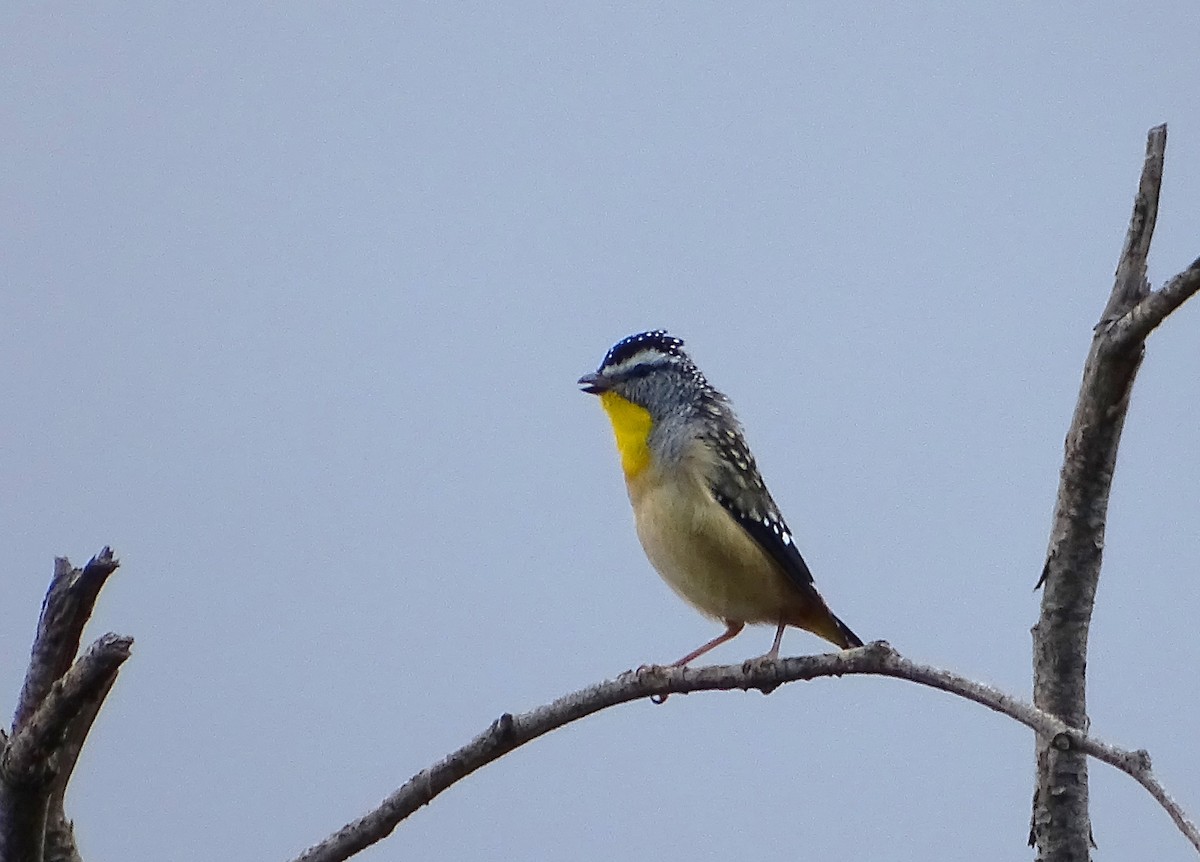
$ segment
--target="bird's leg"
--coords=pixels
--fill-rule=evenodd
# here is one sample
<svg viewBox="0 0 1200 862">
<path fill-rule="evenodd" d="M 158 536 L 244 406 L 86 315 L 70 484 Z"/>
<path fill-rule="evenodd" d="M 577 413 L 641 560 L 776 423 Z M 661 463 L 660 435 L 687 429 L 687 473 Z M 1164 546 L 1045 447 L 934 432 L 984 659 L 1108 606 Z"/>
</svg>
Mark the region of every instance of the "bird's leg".
<svg viewBox="0 0 1200 862">
<path fill-rule="evenodd" d="M 760 667 L 765 664 L 778 660 L 783 634 L 786 628 L 787 624 L 783 622 L 779 622 L 772 647 L 768 652 L 758 657 L 746 660 L 742 666 L 743 671 L 748 673 Z M 769 689 L 763 689 L 764 694 L 769 693 Z"/>
<path fill-rule="evenodd" d="M 738 635 L 744 627 L 744 623 L 730 620 L 726 620 L 726 629 L 724 633 L 709 641 L 669 666 L 674 667 L 681 667 L 686 665 L 720 645 L 730 640 Z"/>
<path fill-rule="evenodd" d="M 765 660 L 769 660 L 773 661 L 778 659 L 783 635 L 787 624 L 782 622 L 778 624 L 777 630 L 772 647 L 762 658 Z"/>
</svg>

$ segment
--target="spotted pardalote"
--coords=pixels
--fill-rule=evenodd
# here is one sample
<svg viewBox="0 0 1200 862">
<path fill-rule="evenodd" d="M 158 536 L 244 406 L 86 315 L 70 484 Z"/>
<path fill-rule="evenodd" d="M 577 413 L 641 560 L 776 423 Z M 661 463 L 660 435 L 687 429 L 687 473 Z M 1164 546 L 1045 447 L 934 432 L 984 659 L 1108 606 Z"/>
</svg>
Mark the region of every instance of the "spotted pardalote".
<svg viewBox="0 0 1200 862">
<path fill-rule="evenodd" d="M 725 623 L 725 631 L 672 664 L 685 665 L 738 634 L 747 623 L 776 625 L 775 641 L 764 658 L 777 658 L 786 626 L 803 628 L 842 648 L 861 646 L 862 642 L 830 609 L 818 591 L 793 536 L 764 483 L 728 399 L 711 385 L 683 349 L 683 341 L 659 329 L 626 337 L 610 349 L 597 370 L 579 379 L 583 391 L 598 395 L 613 428 L 638 535 L 649 561 L 673 590 L 702 613 Z"/>
</svg>

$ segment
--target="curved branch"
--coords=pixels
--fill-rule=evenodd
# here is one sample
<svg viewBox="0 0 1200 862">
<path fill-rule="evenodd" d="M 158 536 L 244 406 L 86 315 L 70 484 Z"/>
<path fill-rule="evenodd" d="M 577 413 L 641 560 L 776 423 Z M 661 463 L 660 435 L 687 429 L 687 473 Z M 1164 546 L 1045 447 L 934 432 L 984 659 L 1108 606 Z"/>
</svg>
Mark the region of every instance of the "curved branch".
<svg viewBox="0 0 1200 862">
<path fill-rule="evenodd" d="M 518 715 L 505 713 L 469 743 L 413 777 L 373 810 L 298 856 L 293 862 L 340 862 L 390 834 L 398 824 L 456 782 L 520 746 L 569 723 L 614 705 L 644 698 L 711 690 L 760 690 L 766 695 L 785 682 L 855 674 L 888 676 L 928 686 L 973 701 L 1012 718 L 1052 741 L 1056 747 L 1082 751 L 1131 775 L 1152 793 L 1199 852 L 1200 832 L 1151 774 L 1149 755 L 1143 751 L 1129 751 L 1103 743 L 1066 724 L 1050 714 L 1001 691 L 949 671 L 910 661 L 882 641 L 839 653 L 789 658 L 774 662 L 753 660 L 742 665 L 689 668 L 646 667 L 561 697 L 551 703 Z"/>
</svg>

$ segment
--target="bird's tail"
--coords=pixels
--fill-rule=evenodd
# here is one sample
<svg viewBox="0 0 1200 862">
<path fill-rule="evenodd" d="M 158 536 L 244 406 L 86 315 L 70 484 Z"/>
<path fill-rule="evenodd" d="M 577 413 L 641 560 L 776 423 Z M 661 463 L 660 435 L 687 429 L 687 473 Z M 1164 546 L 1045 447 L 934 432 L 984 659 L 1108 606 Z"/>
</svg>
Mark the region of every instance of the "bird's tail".
<svg viewBox="0 0 1200 862">
<path fill-rule="evenodd" d="M 822 607 L 818 612 L 810 615 L 797 625 L 819 636 L 843 649 L 863 646 L 863 641 L 839 618 L 826 607 Z"/>
<path fill-rule="evenodd" d="M 844 649 L 864 646 L 863 641 L 841 620 L 837 616 L 830 613 L 830 617 L 838 635 L 838 638 L 828 638 Z"/>
</svg>

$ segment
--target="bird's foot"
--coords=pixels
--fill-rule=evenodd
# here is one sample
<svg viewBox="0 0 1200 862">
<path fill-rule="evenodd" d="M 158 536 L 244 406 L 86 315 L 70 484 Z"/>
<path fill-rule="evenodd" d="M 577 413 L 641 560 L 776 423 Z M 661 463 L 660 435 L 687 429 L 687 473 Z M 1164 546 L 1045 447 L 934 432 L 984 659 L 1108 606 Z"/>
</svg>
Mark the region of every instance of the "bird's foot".
<svg viewBox="0 0 1200 862">
<path fill-rule="evenodd" d="M 763 655 L 743 661 L 742 672 L 748 675 L 756 675 L 772 669 L 778 661 L 778 651 L 773 649 Z M 764 695 L 769 694 L 780 684 L 776 682 L 756 682 L 756 684 L 747 686 L 747 688 L 758 688 Z"/>
<path fill-rule="evenodd" d="M 649 678 L 657 676 L 674 665 L 643 664 L 636 669 L 635 674 L 639 682 L 645 682 Z M 662 693 L 660 694 L 651 694 L 650 699 L 654 704 L 659 705 L 664 704 L 670 693 Z"/>
</svg>

